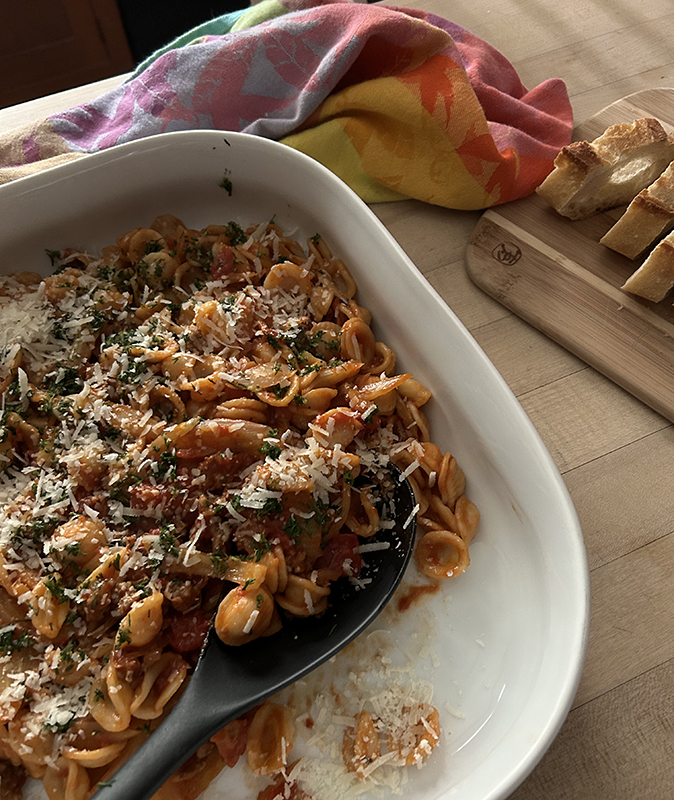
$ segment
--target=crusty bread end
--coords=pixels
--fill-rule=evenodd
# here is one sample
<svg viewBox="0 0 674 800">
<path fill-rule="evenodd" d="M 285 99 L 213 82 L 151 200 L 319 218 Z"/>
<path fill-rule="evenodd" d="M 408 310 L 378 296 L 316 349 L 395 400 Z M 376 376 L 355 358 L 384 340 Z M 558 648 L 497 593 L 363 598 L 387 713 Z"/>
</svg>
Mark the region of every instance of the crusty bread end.
<svg viewBox="0 0 674 800">
<path fill-rule="evenodd" d="M 625 283 L 622 287 L 623 290 L 655 302 L 662 301 L 674 285 L 674 232 L 672 232 L 656 246 L 641 266 Z"/>
</svg>

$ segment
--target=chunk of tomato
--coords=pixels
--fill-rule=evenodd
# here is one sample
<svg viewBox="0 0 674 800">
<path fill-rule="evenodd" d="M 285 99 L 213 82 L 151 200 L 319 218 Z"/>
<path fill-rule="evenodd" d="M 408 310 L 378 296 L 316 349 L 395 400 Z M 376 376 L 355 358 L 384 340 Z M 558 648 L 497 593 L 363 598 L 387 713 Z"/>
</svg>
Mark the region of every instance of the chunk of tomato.
<svg viewBox="0 0 674 800">
<path fill-rule="evenodd" d="M 248 730 L 251 721 L 246 716 L 232 721 L 210 739 L 217 747 L 223 760 L 230 767 L 234 767 L 240 757 L 246 750 Z"/>
<path fill-rule="evenodd" d="M 200 649 L 208 631 L 210 622 L 201 610 L 197 610 L 183 614 L 177 614 L 170 618 L 168 638 L 170 646 L 178 653 L 188 652 Z"/>
<path fill-rule="evenodd" d="M 234 253 L 231 247 L 221 243 L 215 250 L 213 260 L 211 267 L 211 274 L 214 280 L 219 280 L 229 275 L 235 271 L 235 260 Z"/>
<path fill-rule="evenodd" d="M 358 537 L 354 534 L 339 534 L 330 539 L 322 554 L 314 564 L 314 569 L 326 569 L 337 577 L 344 575 L 353 576 L 359 575 L 362 565 L 361 555 L 355 551 L 360 543 Z"/>
</svg>

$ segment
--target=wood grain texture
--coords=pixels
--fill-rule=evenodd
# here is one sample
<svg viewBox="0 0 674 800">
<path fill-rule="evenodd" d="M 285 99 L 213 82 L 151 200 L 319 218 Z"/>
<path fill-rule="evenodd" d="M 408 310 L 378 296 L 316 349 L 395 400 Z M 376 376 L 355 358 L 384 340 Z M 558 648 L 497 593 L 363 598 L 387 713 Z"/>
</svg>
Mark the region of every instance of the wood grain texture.
<svg viewBox="0 0 674 800">
<path fill-rule="evenodd" d="M 536 194 L 518 202 L 504 205 L 485 213 L 471 238 L 466 256 L 468 271 L 473 281 L 493 297 L 670 420 L 674 420 L 674 309 L 669 299 L 657 304 L 624 293 L 620 287 L 640 262 L 630 260 L 599 244 L 599 240 L 612 225 L 616 217 L 615 212 L 595 215 L 585 220 L 573 222 L 558 215 Z M 593 140 L 611 124 L 654 115 L 673 130 L 674 120 L 674 88 L 643 91 L 612 104 L 582 125 L 577 132 L 577 138 Z"/>
<path fill-rule="evenodd" d="M 670 800 L 674 784 L 674 665 L 671 661 L 638 676 L 592 702 L 571 711 L 565 726 L 536 770 L 512 796 L 511 800 L 634 800 Z"/>
<path fill-rule="evenodd" d="M 633 438 L 628 445 L 616 448 L 602 457 L 594 459 L 565 473 L 564 478 L 582 522 L 590 568 L 595 569 L 612 561 L 616 561 L 655 540 L 674 533 L 674 471 L 672 467 L 672 455 L 674 451 L 674 429 L 671 425 L 639 438 Z M 646 599 L 642 596 L 630 600 L 635 602 Z"/>
</svg>

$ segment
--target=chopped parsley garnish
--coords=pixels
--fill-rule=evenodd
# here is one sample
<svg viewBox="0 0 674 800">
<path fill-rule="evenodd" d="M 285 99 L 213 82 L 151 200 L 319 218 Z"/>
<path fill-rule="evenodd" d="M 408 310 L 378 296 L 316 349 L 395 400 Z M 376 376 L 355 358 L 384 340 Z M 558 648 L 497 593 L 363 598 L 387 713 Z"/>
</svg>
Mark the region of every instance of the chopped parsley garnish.
<svg viewBox="0 0 674 800">
<path fill-rule="evenodd" d="M 313 518 L 319 526 L 323 527 L 330 521 L 329 505 L 320 500 L 316 500 L 311 510 L 313 511 Z"/>
<path fill-rule="evenodd" d="M 278 459 L 282 452 L 282 448 L 278 445 L 266 442 L 260 447 L 259 451 L 263 456 L 268 457 L 274 460 Z"/>
<path fill-rule="evenodd" d="M 72 640 L 62 649 L 59 655 L 59 664 L 64 665 L 65 672 L 69 672 L 75 668 L 75 656 L 78 661 L 83 661 L 87 658 L 86 654 L 79 645 L 79 644 L 76 640 Z"/>
<path fill-rule="evenodd" d="M 260 454 L 273 460 L 278 459 L 282 452 L 282 448 L 274 442 L 265 440 L 259 449 Z M 269 433 L 267 439 L 276 439 L 278 435 L 278 429 L 272 429 Z"/>
<path fill-rule="evenodd" d="M 224 575 L 228 567 L 229 563 L 229 558 L 220 552 L 211 553 L 210 557 L 211 563 L 217 575 L 220 576 Z"/>
<path fill-rule="evenodd" d="M 44 387 L 51 396 L 56 396 L 76 394 L 80 392 L 84 385 L 77 368 L 70 366 L 60 366 L 45 376 Z"/>
<path fill-rule="evenodd" d="M 225 189 L 228 193 L 231 197 L 233 188 L 232 181 L 227 177 L 225 175 L 219 183 L 219 187 Z"/>
<path fill-rule="evenodd" d="M 246 235 L 242 227 L 234 221 L 230 221 L 226 227 L 225 231 L 225 235 L 229 238 L 231 246 L 235 246 L 246 242 L 248 237 Z M 230 195 L 231 193 L 231 181 L 230 183 Z"/>
<path fill-rule="evenodd" d="M 145 244 L 144 254 L 147 255 L 151 253 L 158 252 L 162 250 L 162 246 L 160 240 L 150 240 Z"/>
<path fill-rule="evenodd" d="M 294 514 L 291 514 L 283 527 L 283 530 L 290 538 L 294 543 L 301 536 L 302 532 L 301 526 Z"/>
<path fill-rule="evenodd" d="M 51 723 L 45 722 L 44 727 L 46 730 L 55 733 L 61 733 L 65 732 L 70 728 L 74 721 L 75 717 L 75 713 L 73 712 L 72 716 L 66 721 L 62 723 Z"/>
<path fill-rule="evenodd" d="M 120 628 L 117 635 L 116 640 L 116 647 L 120 647 L 126 643 L 131 643 L 131 639 L 130 628 Z"/>
<path fill-rule="evenodd" d="M 176 545 L 175 525 L 171 523 L 167 523 L 162 526 L 159 535 L 159 543 L 162 550 L 168 554 L 178 557 L 179 551 Z"/>
<path fill-rule="evenodd" d="M 51 536 L 59 522 L 58 518 L 45 516 L 47 517 L 38 517 L 16 528 L 11 534 L 11 540 L 13 544 L 30 543 L 34 545 L 40 545 Z"/>
<path fill-rule="evenodd" d="M 141 378 L 148 370 L 147 363 L 144 359 L 138 359 L 131 362 L 126 370 L 118 374 L 117 379 L 120 383 L 129 384 L 135 384 L 139 382 Z"/>
<path fill-rule="evenodd" d="M 288 393 L 289 386 L 283 386 L 279 383 L 268 388 L 268 391 L 275 395 L 278 399 L 282 399 Z"/>
<path fill-rule="evenodd" d="M 52 266 L 56 266 L 59 261 L 60 263 L 61 257 L 61 253 L 59 250 L 45 249 L 45 252 L 49 258 Z"/>
<path fill-rule="evenodd" d="M 65 592 L 65 588 L 59 578 L 55 577 L 52 577 L 44 581 L 44 584 L 56 600 L 60 603 L 65 602 L 67 599 Z"/>
<path fill-rule="evenodd" d="M 26 631 L 22 631 L 17 634 L 16 628 L 11 628 L 0 632 L 0 655 L 7 655 L 30 647 L 33 641 Z"/>
<path fill-rule="evenodd" d="M 152 471 L 154 476 L 158 478 L 172 479 L 176 477 L 177 473 L 178 460 L 176 455 L 165 450 L 160 456 L 153 466 Z"/>
<path fill-rule="evenodd" d="M 271 497 L 271 498 L 266 499 L 262 508 L 257 510 L 257 516 L 261 519 L 272 514 L 282 511 L 283 507 L 282 503 L 280 499 Z"/>
<path fill-rule="evenodd" d="M 256 562 L 260 560 L 264 554 L 270 552 L 272 548 L 271 545 L 265 536 L 262 533 L 257 539 L 253 540 L 253 545 L 255 558 Z"/>
<path fill-rule="evenodd" d="M 149 596 L 152 594 L 152 590 L 149 579 L 147 578 L 140 581 L 134 585 L 135 590 L 140 596 L 140 598 L 144 598 Z"/>
</svg>

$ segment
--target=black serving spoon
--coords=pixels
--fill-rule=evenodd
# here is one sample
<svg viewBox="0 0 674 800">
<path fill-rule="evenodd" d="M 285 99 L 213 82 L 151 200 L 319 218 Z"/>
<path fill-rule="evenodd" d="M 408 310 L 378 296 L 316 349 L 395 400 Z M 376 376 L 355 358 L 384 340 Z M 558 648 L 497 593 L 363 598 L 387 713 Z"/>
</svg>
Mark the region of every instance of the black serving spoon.
<svg viewBox="0 0 674 800">
<path fill-rule="evenodd" d="M 299 619 L 287 622 L 278 633 L 239 647 L 225 646 L 211 628 L 192 676 L 180 700 L 168 716 L 146 741 L 93 796 L 92 800 L 147 800 L 203 744 L 228 723 L 328 660 L 364 630 L 384 608 L 401 580 L 412 551 L 416 527 L 414 494 L 410 484 L 395 467 L 390 467 L 393 486 L 389 496 L 393 503 L 393 528 L 380 531 L 366 542 L 387 542 L 390 547 L 367 553 L 360 579 L 368 582 L 359 590 L 345 578 L 333 584 L 330 608 L 319 618 Z"/>
</svg>

